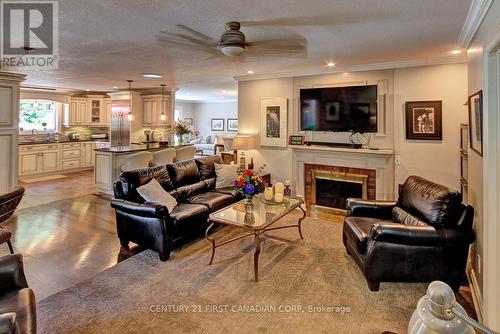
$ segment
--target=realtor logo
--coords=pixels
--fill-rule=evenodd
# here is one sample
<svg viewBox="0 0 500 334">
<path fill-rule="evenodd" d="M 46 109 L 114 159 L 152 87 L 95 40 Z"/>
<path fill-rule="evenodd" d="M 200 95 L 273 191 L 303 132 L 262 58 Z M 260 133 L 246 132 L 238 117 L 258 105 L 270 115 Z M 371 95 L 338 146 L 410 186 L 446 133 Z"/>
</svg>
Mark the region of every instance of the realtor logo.
<svg viewBox="0 0 500 334">
<path fill-rule="evenodd" d="M 2 22 L 1 27 L 1 38 L 0 42 L 1 52 L 1 68 L 7 68 L 25 69 L 36 68 L 58 68 L 58 1 L 0 1 L 1 5 L 0 17 Z"/>
</svg>

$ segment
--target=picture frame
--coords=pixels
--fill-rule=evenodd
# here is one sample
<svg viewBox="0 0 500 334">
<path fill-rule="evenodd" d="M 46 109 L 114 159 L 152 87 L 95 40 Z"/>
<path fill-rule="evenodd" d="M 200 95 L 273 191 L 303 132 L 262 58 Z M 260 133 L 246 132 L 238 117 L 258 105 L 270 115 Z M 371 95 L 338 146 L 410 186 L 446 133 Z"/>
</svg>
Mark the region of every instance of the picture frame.
<svg viewBox="0 0 500 334">
<path fill-rule="evenodd" d="M 304 145 L 304 139 L 305 137 L 301 135 L 290 135 L 288 144 L 291 145 Z"/>
<path fill-rule="evenodd" d="M 227 131 L 238 131 L 238 119 L 230 118 L 229 118 L 226 120 L 227 124 Z"/>
<path fill-rule="evenodd" d="M 261 106 L 260 129 L 261 138 L 260 142 L 261 146 L 286 147 L 287 145 L 287 132 L 288 102 L 287 98 L 272 98 L 268 99 L 261 99 Z"/>
<path fill-rule="evenodd" d="M 191 127 L 194 125 L 194 121 L 193 118 L 184 118 L 185 123 Z"/>
<path fill-rule="evenodd" d="M 406 139 L 421 140 L 442 140 L 443 136 L 442 131 L 442 101 L 410 101 L 405 103 L 405 109 Z"/>
<path fill-rule="evenodd" d="M 222 118 L 215 118 L 211 119 L 211 131 L 224 131 L 224 119 Z"/>
<path fill-rule="evenodd" d="M 482 89 L 474 94 L 468 97 L 468 103 L 469 125 L 469 133 L 470 139 L 469 144 L 471 149 L 482 157 L 483 155 L 483 117 L 482 94 Z"/>
</svg>

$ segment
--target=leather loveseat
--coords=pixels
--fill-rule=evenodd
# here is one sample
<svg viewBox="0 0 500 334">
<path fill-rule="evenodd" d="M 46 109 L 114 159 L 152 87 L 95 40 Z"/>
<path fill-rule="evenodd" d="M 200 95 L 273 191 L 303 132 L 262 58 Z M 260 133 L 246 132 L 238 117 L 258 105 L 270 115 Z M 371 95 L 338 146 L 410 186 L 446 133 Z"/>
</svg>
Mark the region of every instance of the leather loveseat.
<svg viewBox="0 0 500 334">
<path fill-rule="evenodd" d="M 473 208 L 462 203 L 461 194 L 444 186 L 436 184 L 417 176 L 410 176 L 403 185 L 397 202 L 379 201 L 370 201 L 355 199 L 347 199 L 347 212 L 343 226 L 343 242 L 347 251 L 359 266 L 367 280 L 370 290 L 378 291 L 380 282 L 426 282 L 436 280 L 444 281 L 457 291 L 464 276 L 469 247 L 476 237 L 472 229 L 473 217 Z"/>
<path fill-rule="evenodd" d="M 32 334 L 36 333 L 36 305 L 35 296 L 32 290 L 28 287 L 23 268 L 23 257 L 19 254 L 15 254 L 0 257 L 0 333 L 18 333 L 22 334 L 27 333 Z"/>
<path fill-rule="evenodd" d="M 129 242 L 133 242 L 143 247 L 157 251 L 162 262 L 168 260 L 171 250 L 175 249 L 187 239 L 202 235 L 208 226 L 208 218 L 209 214 L 231 204 L 240 199 L 232 187 L 215 190 L 216 177 L 214 163 L 222 163 L 220 156 L 209 156 L 198 159 L 182 161 L 166 165 L 123 172 L 114 186 L 115 197 L 111 204 L 116 211 L 117 228 L 118 236 L 123 247 L 128 248 Z M 166 206 L 157 203 L 145 202 L 135 189 L 149 182 L 152 178 L 156 178 L 163 188 L 176 198 L 178 204 L 169 215 Z"/>
</svg>

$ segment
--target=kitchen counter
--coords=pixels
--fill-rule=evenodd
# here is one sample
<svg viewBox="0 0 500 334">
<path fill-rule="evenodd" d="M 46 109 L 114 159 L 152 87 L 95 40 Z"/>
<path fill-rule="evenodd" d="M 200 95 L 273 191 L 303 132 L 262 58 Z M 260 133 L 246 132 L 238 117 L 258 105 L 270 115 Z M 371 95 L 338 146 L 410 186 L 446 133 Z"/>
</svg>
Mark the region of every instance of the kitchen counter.
<svg viewBox="0 0 500 334">
<path fill-rule="evenodd" d="M 37 145 L 50 144 L 63 143 L 76 142 L 74 143 L 81 142 L 109 142 L 109 140 L 105 139 L 88 139 L 74 140 L 64 139 L 62 140 L 56 141 L 52 140 L 48 141 L 44 140 L 36 141 L 20 141 L 19 140 L 18 145 Z"/>
<path fill-rule="evenodd" d="M 174 145 L 162 146 L 157 143 L 153 143 L 151 144 L 132 144 L 129 146 L 123 146 L 104 148 L 96 148 L 95 151 L 98 152 L 107 152 L 119 154 L 126 154 L 143 151 L 154 151 L 169 148 L 178 148 L 190 145 Z"/>
</svg>

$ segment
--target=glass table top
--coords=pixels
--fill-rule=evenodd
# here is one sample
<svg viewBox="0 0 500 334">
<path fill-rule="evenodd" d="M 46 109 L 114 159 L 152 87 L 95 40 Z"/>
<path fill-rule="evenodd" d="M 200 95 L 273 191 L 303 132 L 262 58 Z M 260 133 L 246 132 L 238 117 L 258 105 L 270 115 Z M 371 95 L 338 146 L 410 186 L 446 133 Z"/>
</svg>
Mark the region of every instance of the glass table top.
<svg viewBox="0 0 500 334">
<path fill-rule="evenodd" d="M 298 207 L 303 203 L 303 200 L 291 197 L 286 197 L 287 203 L 275 204 L 265 204 L 258 198 L 253 199 L 253 213 L 245 213 L 245 200 L 243 200 L 211 214 L 210 219 L 211 221 L 253 230 L 259 230 L 264 229 Z"/>
</svg>

